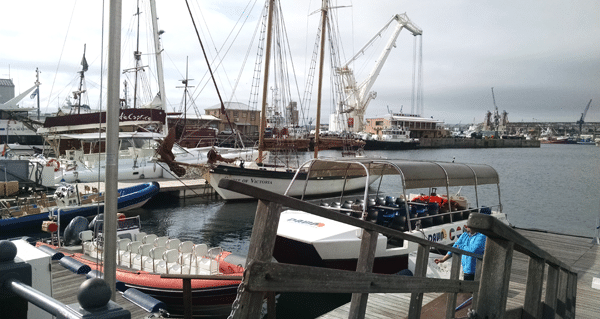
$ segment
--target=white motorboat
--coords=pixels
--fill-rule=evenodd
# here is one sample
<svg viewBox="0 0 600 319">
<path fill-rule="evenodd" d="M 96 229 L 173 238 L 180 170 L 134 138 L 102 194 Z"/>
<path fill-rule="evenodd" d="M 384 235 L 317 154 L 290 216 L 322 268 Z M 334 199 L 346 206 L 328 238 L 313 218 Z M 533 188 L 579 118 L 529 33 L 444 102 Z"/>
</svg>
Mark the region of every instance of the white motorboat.
<svg viewBox="0 0 600 319">
<path fill-rule="evenodd" d="M 339 196 L 331 202 L 322 201 L 321 205 L 344 214 L 367 220 L 432 241 L 449 245 L 455 242 L 462 233 L 469 214 L 476 213 L 490 214 L 508 224 L 507 216 L 501 210 L 498 173 L 489 165 L 397 160 L 360 160 L 339 162 L 315 160 L 307 174 L 315 179 L 328 174 L 329 170 L 346 165 L 348 171 L 356 174 L 361 168 L 365 174 L 374 173 L 381 175 L 381 179 L 377 184 L 401 188 L 394 193 L 382 194 L 379 189 L 373 190 L 366 186 L 363 196 Z M 297 210 L 287 210 L 281 214 L 275 247 L 274 256 L 278 262 L 352 270 L 355 270 L 360 248 L 362 229 Z M 388 238 L 380 234 L 378 238 L 373 271 L 379 273 L 395 273 L 408 268 L 408 255 L 417 249 L 417 244 L 392 238 Z M 494 206 L 486 206 L 478 205 L 483 196 L 495 192 L 497 188 L 498 203 Z M 474 187 L 475 206 L 459 193 L 468 192 L 470 187 Z M 436 189 L 445 189 L 445 195 L 438 195 Z M 408 194 L 406 190 L 420 190 L 420 193 Z"/>
</svg>

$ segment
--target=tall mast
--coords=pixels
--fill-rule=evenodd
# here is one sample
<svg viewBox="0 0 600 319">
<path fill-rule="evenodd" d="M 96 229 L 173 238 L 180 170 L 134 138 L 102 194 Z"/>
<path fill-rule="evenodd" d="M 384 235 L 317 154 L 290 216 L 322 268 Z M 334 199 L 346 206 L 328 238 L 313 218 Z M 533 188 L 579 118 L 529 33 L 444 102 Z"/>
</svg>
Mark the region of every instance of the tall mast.
<svg viewBox="0 0 600 319">
<path fill-rule="evenodd" d="M 161 104 L 166 116 L 167 109 L 166 100 L 167 102 L 164 84 L 164 80 L 162 60 L 159 35 L 163 32 L 158 30 L 157 18 L 156 9 L 156 0 L 150 0 L 151 10 L 151 16 L 153 29 L 153 33 L 155 48 L 156 61 L 157 71 L 157 75 L 159 87 L 159 96 L 161 100 Z M 165 122 L 163 126 L 163 133 L 164 135 L 168 134 L 168 127 L 167 122 L 165 117 Z"/>
<path fill-rule="evenodd" d="M 184 100 L 183 104 L 184 120 L 183 131 L 181 135 L 182 137 L 185 136 L 185 133 L 187 125 L 187 102 L 188 88 L 194 86 L 189 86 L 189 81 L 191 81 L 194 79 L 189 79 L 188 74 L 188 63 L 189 57 L 186 57 L 186 74 L 185 79 L 181 80 L 182 84 L 184 84 L 184 86 L 177 88 L 184 88 Z"/>
<path fill-rule="evenodd" d="M 82 71 L 80 71 L 80 79 L 79 88 L 77 92 L 76 91 L 77 100 L 78 114 L 80 114 L 81 106 L 82 106 L 81 102 L 82 96 L 84 92 L 83 90 L 84 74 L 88 69 L 88 65 L 85 57 L 86 45 L 85 43 L 84 45 L 84 50 L 83 57 L 81 63 L 82 67 Z"/>
<path fill-rule="evenodd" d="M 137 98 L 138 78 L 138 74 L 140 66 L 141 53 L 139 50 L 139 31 L 140 19 L 139 0 L 137 2 L 137 10 L 136 14 L 137 18 L 137 32 L 136 45 L 136 49 L 134 52 L 135 68 L 134 89 L 134 93 L 133 108 L 135 109 L 137 105 Z"/>
<path fill-rule="evenodd" d="M 119 125 L 118 121 L 119 113 L 120 60 L 121 44 L 121 32 L 122 0 L 110 0 L 108 46 L 108 61 L 107 112 L 106 121 L 107 127 L 106 138 L 106 163 L 104 233 L 104 279 L 108 284 L 112 292 L 112 300 L 114 301 L 116 297 L 115 293 L 116 277 L 116 251 L 118 198 L 118 136 Z"/>
<path fill-rule="evenodd" d="M 264 133 L 266 126 L 266 108 L 268 88 L 269 68 L 270 63 L 271 39 L 272 35 L 273 15 L 273 8 L 275 4 L 275 0 L 269 0 L 267 30 L 266 46 L 265 53 L 265 70 L 263 80 L 263 94 L 261 108 L 261 119 L 259 127 L 259 135 L 258 158 L 257 162 L 262 163 L 264 147 Z"/>
<path fill-rule="evenodd" d="M 37 119 L 39 122 L 40 118 L 40 96 L 39 87 L 41 83 L 40 84 L 39 78 L 39 74 L 40 72 L 38 68 L 36 68 L 36 79 L 35 86 L 36 84 L 37 109 Z"/>
<path fill-rule="evenodd" d="M 328 4 L 327 0 L 322 0 L 322 16 L 321 35 L 320 52 L 319 71 L 318 88 L 317 105 L 316 126 L 315 130 L 314 151 L 314 158 L 318 158 L 319 144 L 319 139 L 320 123 L 321 113 L 322 91 L 323 74 L 324 54 L 325 39 L 327 22 Z"/>
</svg>

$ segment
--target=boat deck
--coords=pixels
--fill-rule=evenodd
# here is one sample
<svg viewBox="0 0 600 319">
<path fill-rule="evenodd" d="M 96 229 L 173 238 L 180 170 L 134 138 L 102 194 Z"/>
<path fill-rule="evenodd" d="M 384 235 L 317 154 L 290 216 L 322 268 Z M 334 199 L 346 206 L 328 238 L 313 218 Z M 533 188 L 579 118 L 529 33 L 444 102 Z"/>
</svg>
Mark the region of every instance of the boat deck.
<svg viewBox="0 0 600 319">
<path fill-rule="evenodd" d="M 86 276 L 76 274 L 60 265 L 59 261 L 52 261 L 51 264 L 53 298 L 67 305 L 77 303 L 77 295 L 80 285 L 86 280 Z M 129 301 L 123 298 L 122 294 L 118 293 L 117 292 L 115 301 L 116 303 L 131 313 L 131 318 L 145 318 L 151 314 Z"/>
<path fill-rule="evenodd" d="M 592 244 L 592 238 L 552 233 L 538 230 L 515 229 L 521 234 L 541 248 L 573 268 L 578 273 L 576 303 L 576 316 L 582 318 L 592 318 L 597 317 L 600 306 L 600 292 L 592 287 L 592 281 L 595 276 L 600 277 L 600 258 L 599 254 L 600 246 Z M 407 317 L 410 300 L 410 294 L 370 294 L 368 299 L 367 312 L 367 318 Z M 515 251 L 514 256 L 507 303 L 507 309 L 515 308 L 523 305 L 524 300 L 528 262 L 528 257 Z M 432 318 L 445 318 L 445 303 L 440 305 L 439 298 L 442 294 L 436 293 L 424 294 L 424 299 L 422 313 L 423 317 Z M 322 319 L 348 318 L 350 302 L 318 318 Z M 545 294 L 545 286 L 541 296 L 543 301 Z"/>
<path fill-rule="evenodd" d="M 141 183 L 145 183 L 155 181 L 159 183 L 161 193 L 170 193 L 181 198 L 188 197 L 213 196 L 215 195 L 213 188 L 203 179 L 173 179 L 162 178 L 158 179 L 146 179 L 124 180 L 118 182 L 118 188 L 123 188 L 133 186 Z M 94 188 L 98 188 L 100 192 L 104 191 L 105 183 L 103 182 L 92 182 L 88 183 L 78 183 L 79 192 L 83 192 L 85 186 L 87 186 L 91 189 Z"/>
</svg>

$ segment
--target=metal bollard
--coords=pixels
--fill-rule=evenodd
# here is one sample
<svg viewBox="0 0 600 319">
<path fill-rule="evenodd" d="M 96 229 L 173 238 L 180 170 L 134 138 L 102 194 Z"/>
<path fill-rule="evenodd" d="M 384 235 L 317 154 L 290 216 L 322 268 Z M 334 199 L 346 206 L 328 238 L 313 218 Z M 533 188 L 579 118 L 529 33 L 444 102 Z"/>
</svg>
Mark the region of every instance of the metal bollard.
<svg viewBox="0 0 600 319">
<path fill-rule="evenodd" d="M 115 319 L 131 319 L 130 311 L 124 309 L 117 304 L 110 300 L 111 294 L 110 288 L 104 280 L 97 278 L 88 279 L 80 286 L 77 296 L 79 303 L 66 305 L 42 293 L 31 287 L 31 266 L 16 257 L 17 250 L 15 245 L 9 241 L 0 241 L 0 310 L 0 318 L 27 318 L 27 301 L 31 303 L 53 315 L 58 319 L 94 319 L 98 318 Z"/>
<path fill-rule="evenodd" d="M 18 278 L 25 283 L 31 285 L 32 281 L 32 274 L 31 265 L 23 262 L 18 258 L 16 258 L 17 252 L 16 246 L 11 242 L 4 240 L 0 242 L 0 310 L 0 318 L 26 318 L 28 309 L 28 305 L 27 301 L 21 298 L 10 290 L 5 288 L 4 282 L 11 278 Z"/>
</svg>

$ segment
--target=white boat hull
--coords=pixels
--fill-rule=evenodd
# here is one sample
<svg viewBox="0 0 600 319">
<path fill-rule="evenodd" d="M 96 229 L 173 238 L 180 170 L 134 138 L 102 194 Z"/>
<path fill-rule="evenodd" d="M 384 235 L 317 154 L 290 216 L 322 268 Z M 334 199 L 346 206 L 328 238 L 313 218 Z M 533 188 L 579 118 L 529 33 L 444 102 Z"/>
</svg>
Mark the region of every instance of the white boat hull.
<svg viewBox="0 0 600 319">
<path fill-rule="evenodd" d="M 251 199 L 251 197 L 235 192 L 223 189 L 218 186 L 220 181 L 226 179 L 234 180 L 280 194 L 284 194 L 290 183 L 294 174 L 290 171 L 270 171 L 258 169 L 241 169 L 236 167 L 232 167 L 228 169 L 211 170 L 209 179 L 209 183 L 222 198 L 226 200 L 230 200 Z M 292 185 L 287 195 L 296 197 L 300 196 L 304 193 L 307 196 L 315 196 L 336 193 L 354 191 L 363 189 L 377 180 L 380 176 L 370 176 L 368 182 L 366 176 L 348 178 L 345 180 L 342 178 L 318 179 L 309 179 L 305 190 L 305 181 L 300 178 Z M 218 166 L 221 168 L 225 166 Z"/>
<path fill-rule="evenodd" d="M 296 210 L 283 211 L 280 218 L 274 255 L 278 262 L 299 264 L 351 270 L 355 271 L 360 249 L 362 231 L 360 228 Z M 415 242 L 401 241 L 394 242 L 379 233 L 375 255 L 374 272 L 383 273 L 396 273 L 401 270 L 408 268 L 408 255 L 417 250 L 418 246 Z M 456 241 L 463 232 L 464 227 L 467 223 L 467 219 L 462 219 L 453 222 L 411 231 L 406 233 L 435 242 L 450 245 Z M 505 214 L 493 212 L 493 216 L 506 223 L 508 222 Z"/>
</svg>

